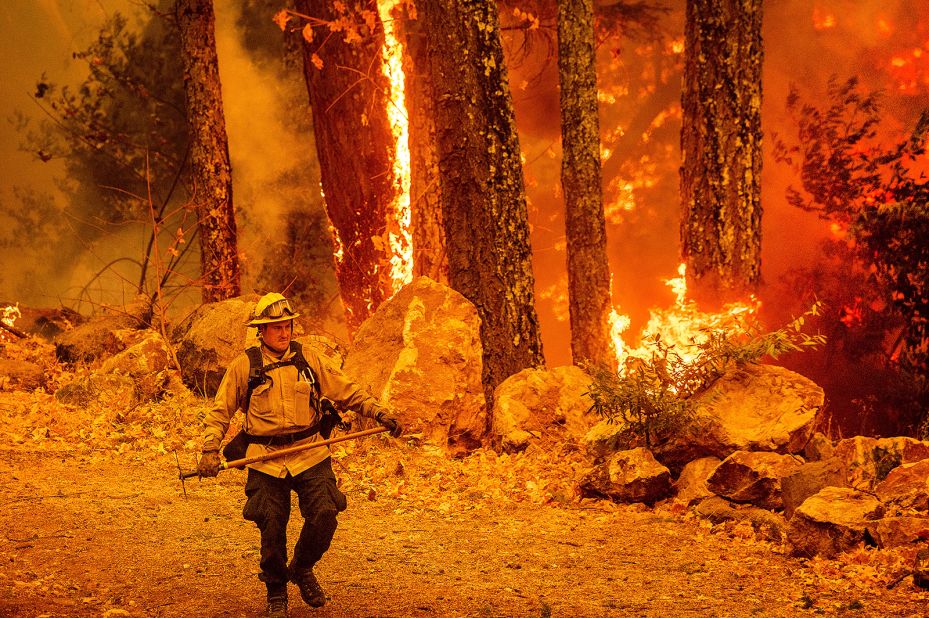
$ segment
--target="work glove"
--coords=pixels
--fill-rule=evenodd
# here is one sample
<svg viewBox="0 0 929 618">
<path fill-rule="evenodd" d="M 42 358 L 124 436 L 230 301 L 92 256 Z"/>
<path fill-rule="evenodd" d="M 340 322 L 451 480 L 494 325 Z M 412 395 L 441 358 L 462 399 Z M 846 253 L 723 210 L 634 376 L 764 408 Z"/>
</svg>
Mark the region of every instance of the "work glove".
<svg viewBox="0 0 929 618">
<path fill-rule="evenodd" d="M 383 411 L 380 411 L 375 414 L 374 420 L 378 423 L 389 430 L 391 436 L 397 438 L 401 436 L 402 432 L 402 428 L 397 420 Z"/>
<path fill-rule="evenodd" d="M 220 467 L 220 456 L 218 451 L 214 450 L 209 450 L 202 453 L 198 463 L 197 472 L 202 477 L 217 477 Z"/>
</svg>

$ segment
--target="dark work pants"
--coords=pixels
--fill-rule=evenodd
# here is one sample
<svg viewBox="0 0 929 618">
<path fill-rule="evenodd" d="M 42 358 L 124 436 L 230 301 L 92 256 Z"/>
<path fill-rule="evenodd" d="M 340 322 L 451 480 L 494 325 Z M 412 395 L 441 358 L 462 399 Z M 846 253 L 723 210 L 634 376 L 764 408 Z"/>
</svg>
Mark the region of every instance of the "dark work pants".
<svg viewBox="0 0 929 618">
<path fill-rule="evenodd" d="M 311 568 L 329 548 L 337 526 L 336 514 L 346 508 L 346 498 L 337 487 L 330 459 L 330 457 L 296 476 L 277 478 L 249 468 L 245 491 L 247 498 L 243 511 L 244 518 L 257 524 L 261 534 L 260 566 L 261 570 L 260 579 L 265 582 L 270 596 L 285 591 L 288 579 L 287 546 L 286 532 L 291 510 L 291 490 L 297 493 L 300 512 L 304 519 L 304 524 L 294 550 L 291 568 L 296 572 Z"/>
</svg>

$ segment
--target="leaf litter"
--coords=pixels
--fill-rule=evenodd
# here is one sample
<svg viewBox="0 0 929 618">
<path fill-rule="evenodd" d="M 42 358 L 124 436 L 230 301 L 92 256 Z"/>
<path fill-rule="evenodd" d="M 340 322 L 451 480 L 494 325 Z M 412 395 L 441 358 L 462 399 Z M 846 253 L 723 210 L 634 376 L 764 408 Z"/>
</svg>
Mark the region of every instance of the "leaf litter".
<svg viewBox="0 0 929 618">
<path fill-rule="evenodd" d="M 532 446 L 522 453 L 499 454 L 486 447 L 458 459 L 412 435 L 396 441 L 382 436 L 333 445 L 334 468 L 351 506 L 341 517 L 333 545 L 316 570 L 331 599 L 322 610 L 309 610 L 291 589 L 292 616 L 755 616 L 850 615 L 921 616 L 929 614 L 929 594 L 905 577 L 919 546 L 882 550 L 861 547 L 833 559 L 792 559 L 783 544 L 760 539 L 747 523 L 712 524 L 670 501 L 653 508 L 580 498 L 575 486 L 590 465 L 576 444 Z M 244 472 L 228 470 L 215 480 L 187 481 L 188 499 L 183 498 L 174 453 L 184 468 L 193 468 L 199 440 L 198 416 L 210 403 L 189 393 L 175 375 L 162 399 L 126 407 L 119 394 L 82 406 L 63 405 L 52 393 L 61 386 L 87 376 L 93 367 L 58 364 L 51 345 L 31 339 L 1 344 L 1 357 L 38 364 L 45 373 L 45 385 L 27 392 L 5 380 L 0 383 L 0 526 L 6 538 L 0 553 L 0 616 L 250 616 L 263 612 L 263 586 L 258 580 L 258 533 L 242 516 Z M 299 533 L 299 510 L 294 506 L 289 533 L 292 543 Z"/>
</svg>

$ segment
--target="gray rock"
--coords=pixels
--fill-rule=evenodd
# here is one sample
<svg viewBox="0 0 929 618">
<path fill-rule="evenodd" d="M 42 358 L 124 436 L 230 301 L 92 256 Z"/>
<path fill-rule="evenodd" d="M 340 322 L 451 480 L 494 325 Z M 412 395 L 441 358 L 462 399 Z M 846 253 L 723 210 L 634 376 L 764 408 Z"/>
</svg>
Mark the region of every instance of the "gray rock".
<svg viewBox="0 0 929 618">
<path fill-rule="evenodd" d="M 194 392 L 210 398 L 214 395 L 229 363 L 248 346 L 257 344 L 256 329 L 246 327 L 258 298 L 257 294 L 201 305 L 174 329 L 172 336 L 184 383 Z"/>
<path fill-rule="evenodd" d="M 884 510 L 879 500 L 873 496 L 850 488 L 827 487 L 808 499 L 796 509 L 789 522 L 787 538 L 793 556 L 812 557 L 818 555 L 831 558 L 862 543 L 875 544 L 869 528 L 874 526 L 873 522 L 883 516 Z"/>
<path fill-rule="evenodd" d="M 687 462 L 706 456 L 715 456 L 723 459 L 736 451 L 769 451 L 783 453 L 800 453 L 810 437 L 816 415 L 824 402 L 824 391 L 808 378 L 779 366 L 747 364 L 727 373 L 696 399 L 695 421 L 692 426 L 654 449 L 656 457 L 675 472 L 679 472 Z"/>
<path fill-rule="evenodd" d="M 783 540 L 787 526 L 786 521 L 783 516 L 761 508 L 745 504 L 735 504 L 719 496 L 712 496 L 700 502 L 693 510 L 699 516 L 715 524 L 731 521 L 739 522 L 748 520 L 756 534 L 769 541 L 779 542 Z"/>
<path fill-rule="evenodd" d="M 722 461 L 715 457 L 705 457 L 690 462 L 685 466 L 674 485 L 675 500 L 690 506 L 714 495 L 707 486 L 707 480 Z"/>
<path fill-rule="evenodd" d="M 844 463 L 840 458 L 834 457 L 823 461 L 808 462 L 804 464 L 781 479 L 781 490 L 785 516 L 789 518 L 797 507 L 809 497 L 816 494 L 825 487 L 847 487 L 847 471 Z"/>
<path fill-rule="evenodd" d="M 582 370 L 574 365 L 550 369 L 526 369 L 511 376 L 498 386 L 494 394 L 494 403 L 492 415 L 492 436 L 494 445 L 503 451 L 510 452 L 523 451 L 532 440 L 540 444 L 552 446 L 570 441 L 581 441 L 597 418 L 589 411 L 592 403 L 587 393 L 592 379 Z"/>
<path fill-rule="evenodd" d="M 383 304 L 360 327 L 345 361 L 344 371 L 358 383 L 393 408 L 408 434 L 420 434 L 428 442 L 448 446 L 454 453 L 459 454 L 480 446 L 488 430 L 486 404 L 482 383 L 482 349 L 479 332 L 480 324 L 475 307 L 459 293 L 426 277 L 420 277 L 400 290 L 395 296 Z"/>
<path fill-rule="evenodd" d="M 755 452 L 737 451 L 721 462 L 707 481 L 707 486 L 712 492 L 735 502 L 749 503 L 771 510 L 781 508 L 783 504 L 781 493 L 781 479 L 800 467 L 804 463 L 793 456 L 767 452 Z"/>
<path fill-rule="evenodd" d="M 929 458 L 918 462 L 902 464 L 889 472 L 884 480 L 877 484 L 875 492 L 885 504 L 902 513 L 913 510 L 925 513 L 929 512 Z"/>
<path fill-rule="evenodd" d="M 924 543 L 929 541 L 929 516 L 896 516 L 894 517 L 885 517 L 874 522 L 869 526 L 869 530 L 879 548 L 887 548 L 916 543 Z"/>
<path fill-rule="evenodd" d="M 859 436 L 841 440 L 835 447 L 835 455 L 844 461 L 849 472 L 849 485 L 861 489 L 871 490 L 889 474 L 891 470 L 904 463 L 912 463 L 929 458 L 929 441 L 921 441 L 907 437 L 876 438 Z"/>
<path fill-rule="evenodd" d="M 619 502 L 652 504 L 670 495 L 672 482 L 670 471 L 655 460 L 654 456 L 645 448 L 640 447 L 635 449 L 615 453 L 607 462 L 596 467 L 581 480 L 580 489 L 583 496 L 606 497 Z"/>
</svg>

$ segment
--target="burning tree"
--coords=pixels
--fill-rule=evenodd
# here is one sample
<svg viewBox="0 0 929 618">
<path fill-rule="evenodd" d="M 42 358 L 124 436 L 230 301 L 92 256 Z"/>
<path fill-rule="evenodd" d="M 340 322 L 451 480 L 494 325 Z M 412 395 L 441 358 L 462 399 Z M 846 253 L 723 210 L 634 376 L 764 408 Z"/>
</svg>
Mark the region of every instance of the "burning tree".
<svg viewBox="0 0 929 618">
<path fill-rule="evenodd" d="M 790 165 L 799 175 L 801 188 L 790 187 L 787 198 L 793 206 L 816 213 L 830 223 L 835 237 L 826 241 L 826 252 L 836 257 L 836 271 L 831 278 L 837 288 L 831 317 L 846 353 L 858 363 L 869 358 L 886 368 L 900 372 L 891 391 L 880 396 L 898 408 L 904 430 L 921 421 L 923 435 L 928 434 L 929 386 L 926 376 L 929 369 L 929 242 L 929 182 L 925 175 L 926 140 L 929 135 L 929 113 L 924 111 L 910 137 L 889 148 L 877 144 L 877 129 L 882 119 L 878 95 L 860 93 L 856 78 L 841 83 L 832 78 L 828 86 L 828 103 L 819 106 L 803 102 L 794 88 L 788 97 L 788 108 L 798 127 L 798 141 L 792 144 L 778 138 L 775 143 L 775 158 Z"/>
<path fill-rule="evenodd" d="M 688 0 L 685 30 L 685 59 L 682 104 L 683 109 L 681 187 L 683 210 L 681 229 L 681 251 L 699 298 L 716 300 L 738 298 L 753 290 L 759 279 L 760 267 L 761 77 L 762 56 L 761 23 L 762 13 L 761 0 L 743 0 L 739 2 Z"/>
<path fill-rule="evenodd" d="M 391 237 L 397 200 L 402 192 L 394 168 L 396 144 L 388 114 L 391 86 L 383 67 L 384 32 L 376 6 L 367 6 L 356 12 L 342 4 L 319 0 L 296 0 L 297 17 L 308 21 L 303 28 L 305 67 L 304 71 L 311 104 L 317 151 L 328 216 L 333 226 L 336 246 L 336 271 L 350 334 L 382 303 L 396 291 L 391 270 Z M 289 19 L 286 13 L 277 18 L 284 27 Z"/>
<path fill-rule="evenodd" d="M 212 0 L 179 0 L 175 8 L 181 39 L 185 89 L 187 97 L 187 116 L 191 147 L 192 177 L 192 196 L 198 217 L 200 238 L 203 302 L 209 302 L 237 296 L 240 292 L 240 279 L 235 220 L 232 199 L 232 181 L 215 42 Z"/>
</svg>

